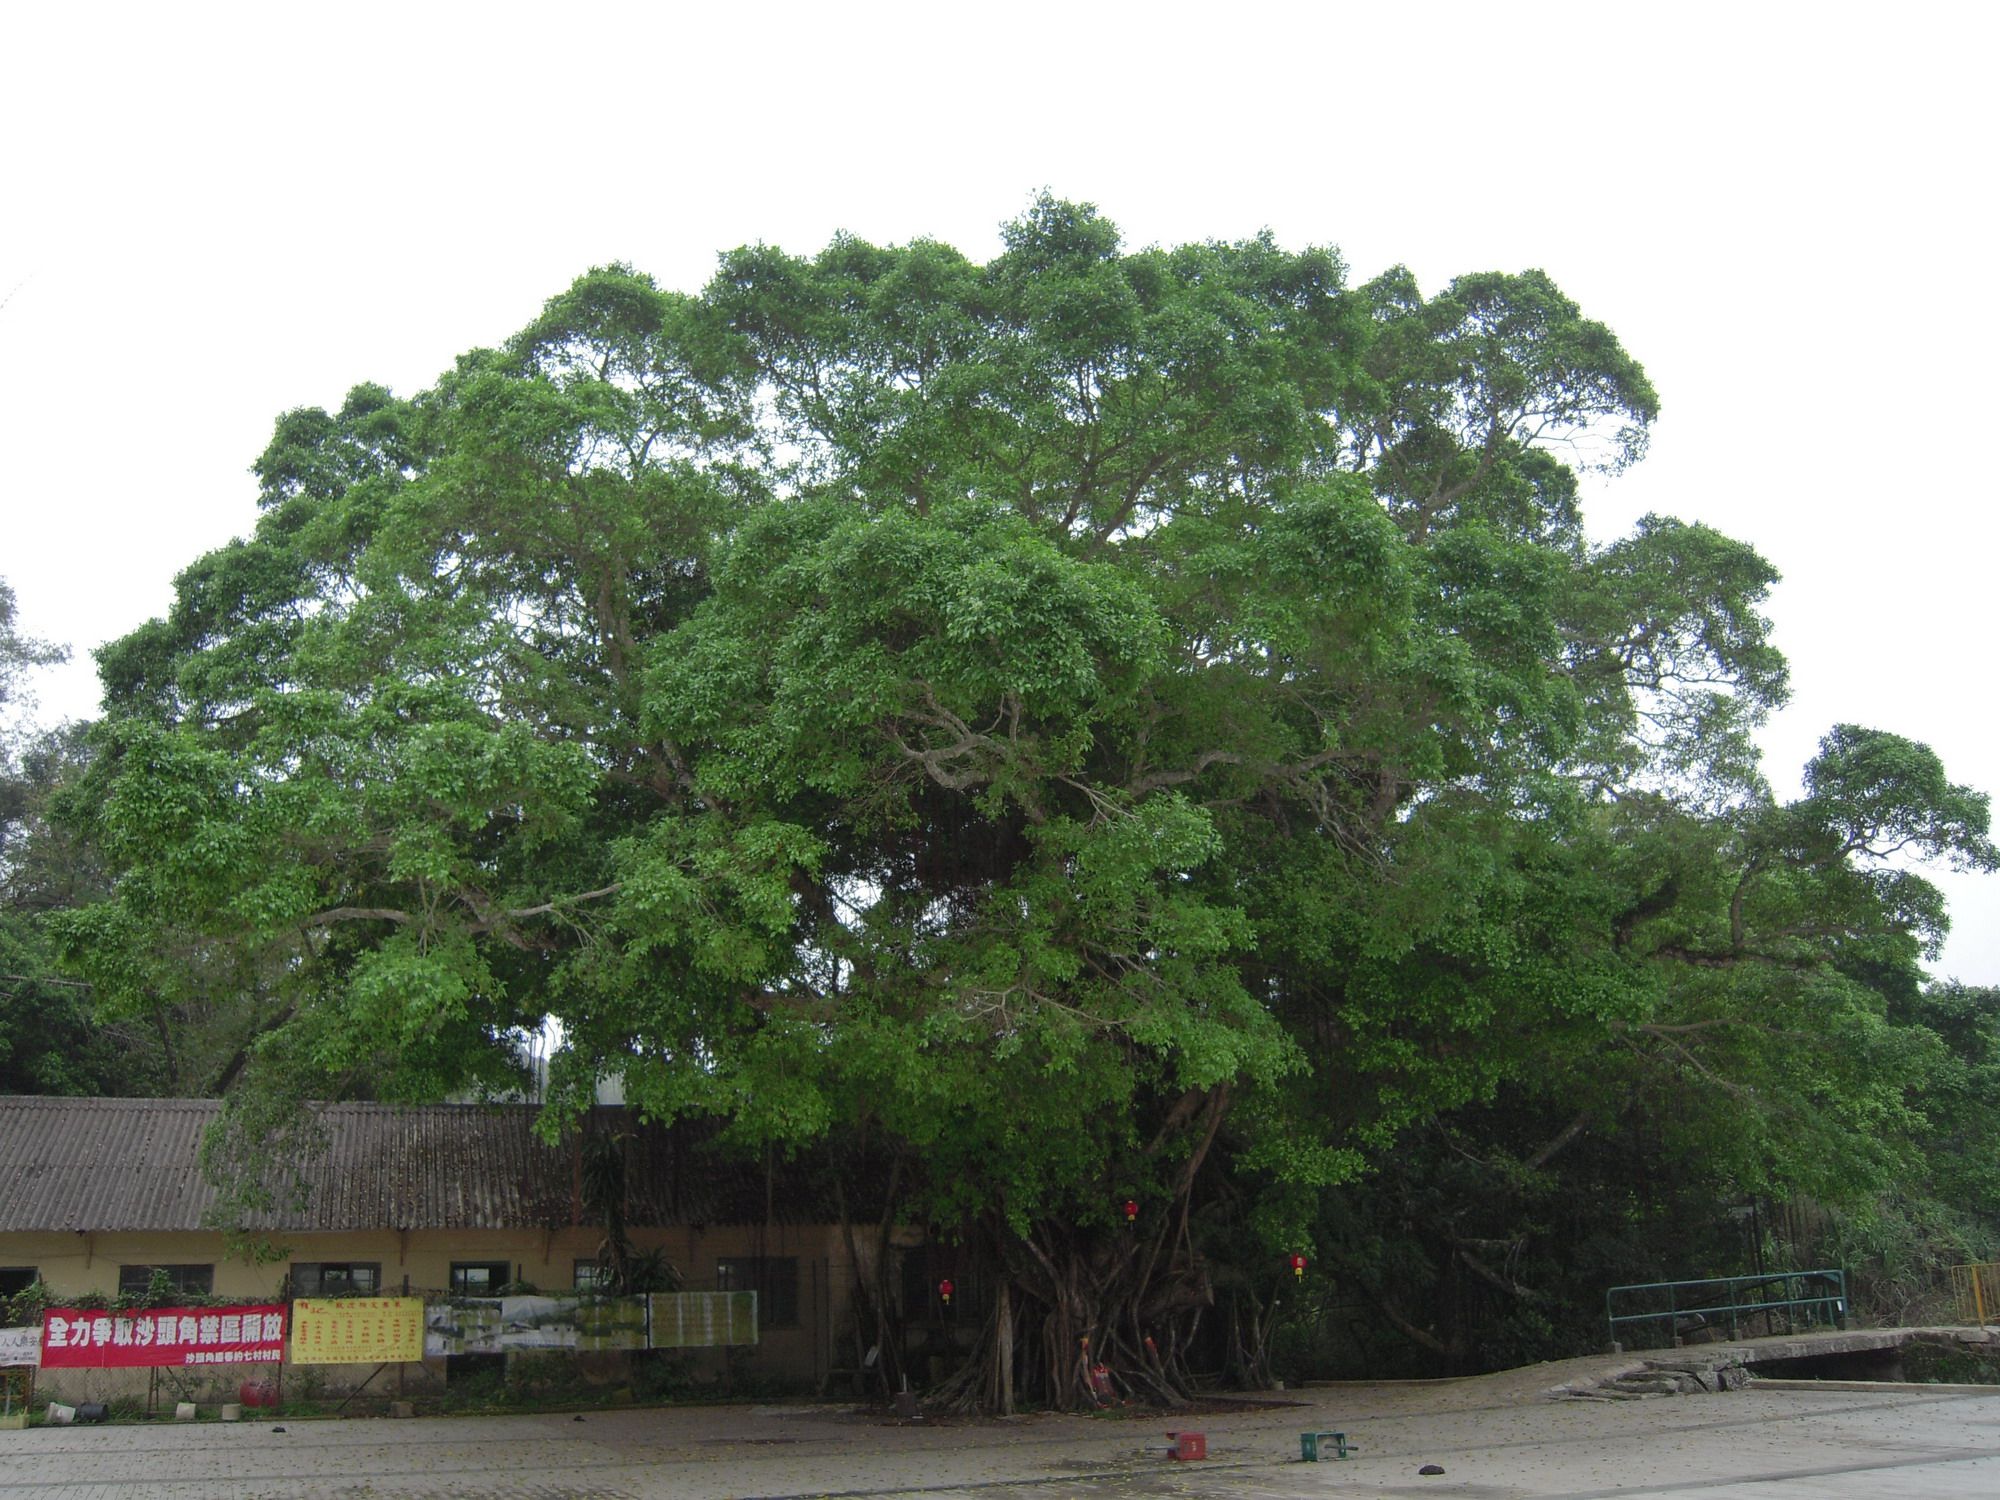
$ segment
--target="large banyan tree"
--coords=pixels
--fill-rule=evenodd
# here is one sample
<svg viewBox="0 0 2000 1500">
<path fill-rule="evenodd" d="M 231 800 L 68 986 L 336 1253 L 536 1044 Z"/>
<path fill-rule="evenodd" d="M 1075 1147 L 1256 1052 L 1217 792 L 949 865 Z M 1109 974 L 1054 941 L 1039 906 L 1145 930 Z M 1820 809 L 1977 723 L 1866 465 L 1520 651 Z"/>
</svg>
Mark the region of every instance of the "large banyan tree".
<svg viewBox="0 0 2000 1500">
<path fill-rule="evenodd" d="M 587 273 L 501 349 L 475 351 L 414 398 L 361 385 L 339 411 L 288 412 L 256 467 L 264 511 L 254 534 L 191 565 L 171 613 L 101 652 L 107 699 L 90 794 L 76 805 L 117 872 L 115 898 L 66 919 L 66 952 L 109 1007 L 145 1008 L 228 965 L 263 1007 L 240 1104 L 356 1091 L 417 1099 L 513 1084 L 523 1035 L 557 1021 L 550 1124 L 575 1118 L 607 1076 L 650 1117 L 711 1116 L 769 1150 L 846 1140 L 891 1163 L 892 1217 L 961 1244 L 983 1287 L 967 1360 L 941 1398 L 994 1407 L 1087 1399 L 1087 1362 L 1144 1396 L 1179 1399 L 1202 1319 L 1253 1377 L 1288 1252 L 1310 1253 L 1315 1195 L 1365 1170 L 1407 1124 L 1518 1084 L 1574 1101 L 1576 1132 L 1616 1122 L 1619 1095 L 1649 1073 L 1756 1092 L 1744 1129 L 1768 1165 L 1814 1153 L 1786 1108 L 1816 1091 L 1858 1117 L 1895 1105 L 1868 1092 L 1881 1007 L 1854 964 L 1911 965 L 1943 925 L 1935 890 L 1883 857 L 1899 849 L 1989 863 L 1983 798 L 1950 784 L 1922 745 L 1846 726 L 1831 736 L 1801 801 L 1780 805 L 1759 777 L 1748 735 L 1786 684 L 1760 609 L 1774 571 L 1711 528 L 1655 517 L 1603 544 L 1582 529 L 1577 475 L 1639 459 L 1657 399 L 1640 366 L 1540 273 L 1466 275 L 1430 297 L 1401 269 L 1351 287 L 1337 255 L 1255 239 L 1128 252 L 1094 209 L 1041 199 L 984 266 L 937 242 L 733 251 L 700 295 L 675 294 L 623 265 Z M 1804 1037 L 1788 1074 L 1746 1029 L 1778 1025 Z M 889 1317 L 887 1278 L 859 1289 L 871 1316 Z"/>
</svg>

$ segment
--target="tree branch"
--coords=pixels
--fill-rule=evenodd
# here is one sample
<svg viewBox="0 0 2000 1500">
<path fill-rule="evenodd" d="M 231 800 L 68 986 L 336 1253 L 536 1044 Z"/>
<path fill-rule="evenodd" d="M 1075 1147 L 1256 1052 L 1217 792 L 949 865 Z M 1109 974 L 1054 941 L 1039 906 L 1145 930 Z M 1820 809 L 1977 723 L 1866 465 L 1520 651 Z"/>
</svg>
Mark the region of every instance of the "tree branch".
<svg viewBox="0 0 2000 1500">
<path fill-rule="evenodd" d="M 1591 1112 L 1587 1107 L 1524 1164 L 1531 1170 L 1538 1170 L 1580 1136 L 1586 1130 Z"/>
<path fill-rule="evenodd" d="M 346 921 L 382 920 L 404 925 L 418 920 L 413 914 L 398 909 L 374 907 L 356 907 L 348 906 L 324 910 L 302 919 L 300 925 L 304 927 L 320 927 Z"/>
</svg>

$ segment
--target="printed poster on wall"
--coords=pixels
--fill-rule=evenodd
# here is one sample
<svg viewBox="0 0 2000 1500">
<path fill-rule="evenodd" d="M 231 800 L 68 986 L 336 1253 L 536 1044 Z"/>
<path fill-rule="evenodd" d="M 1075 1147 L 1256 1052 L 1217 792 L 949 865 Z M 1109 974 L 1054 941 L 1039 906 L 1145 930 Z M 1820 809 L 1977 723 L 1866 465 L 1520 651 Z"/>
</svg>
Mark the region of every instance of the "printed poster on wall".
<svg viewBox="0 0 2000 1500">
<path fill-rule="evenodd" d="M 291 1360 L 297 1364 L 379 1364 L 421 1361 L 424 1353 L 424 1309 L 419 1298 L 345 1298 L 337 1299 L 298 1299 L 292 1305 Z"/>
<path fill-rule="evenodd" d="M 650 1295 L 650 1348 L 711 1348 L 726 1345 L 756 1345 L 759 1341 L 758 1295 L 755 1291 L 658 1293 Z"/>
<path fill-rule="evenodd" d="M 425 1353 L 432 1357 L 468 1354 L 547 1350 L 593 1351 L 642 1349 L 647 1347 L 644 1297 L 588 1296 L 516 1296 L 487 1299 L 461 1298 L 451 1302 L 430 1304 L 425 1311 Z"/>
<path fill-rule="evenodd" d="M 31 1366 L 39 1364 L 42 1334 L 40 1326 L 0 1328 L 0 1367 Z"/>
<path fill-rule="evenodd" d="M 256 1305 L 221 1308 L 164 1308 L 118 1312 L 65 1308 L 48 1310 L 42 1326 L 41 1363 L 44 1368 L 115 1368 L 280 1362 L 284 1351 L 286 1319 L 283 1305 Z"/>
</svg>

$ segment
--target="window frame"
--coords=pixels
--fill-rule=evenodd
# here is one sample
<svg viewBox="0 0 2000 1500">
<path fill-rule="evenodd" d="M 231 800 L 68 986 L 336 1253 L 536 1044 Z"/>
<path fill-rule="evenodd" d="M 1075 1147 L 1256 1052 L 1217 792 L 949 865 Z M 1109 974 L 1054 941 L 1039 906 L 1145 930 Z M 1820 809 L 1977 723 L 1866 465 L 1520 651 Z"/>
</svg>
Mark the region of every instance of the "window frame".
<svg viewBox="0 0 2000 1500">
<path fill-rule="evenodd" d="M 452 1296 L 464 1298 L 491 1298 L 500 1296 L 500 1288 L 513 1282 L 513 1264 L 506 1260 L 468 1260 L 450 1262 L 448 1289 Z M 500 1273 L 485 1290 L 475 1290 L 464 1282 L 465 1273 L 479 1270 Z"/>
<path fill-rule="evenodd" d="M 170 1295 L 209 1297 L 214 1295 L 214 1263 L 121 1263 L 119 1267 L 118 1291 L 120 1295 L 144 1296 L 149 1293 L 153 1272 L 162 1271 L 168 1273 Z"/>
<path fill-rule="evenodd" d="M 346 1295 L 379 1296 L 382 1288 L 381 1263 L 355 1260 L 344 1261 L 292 1262 L 288 1270 L 291 1297 L 296 1298 L 319 1298 Z M 329 1270 L 341 1272 L 348 1278 L 348 1286 L 329 1290 L 324 1281 Z M 355 1271 L 366 1271 L 370 1283 L 365 1287 L 354 1284 Z M 309 1286 L 303 1275 L 306 1271 L 311 1273 Z"/>
</svg>

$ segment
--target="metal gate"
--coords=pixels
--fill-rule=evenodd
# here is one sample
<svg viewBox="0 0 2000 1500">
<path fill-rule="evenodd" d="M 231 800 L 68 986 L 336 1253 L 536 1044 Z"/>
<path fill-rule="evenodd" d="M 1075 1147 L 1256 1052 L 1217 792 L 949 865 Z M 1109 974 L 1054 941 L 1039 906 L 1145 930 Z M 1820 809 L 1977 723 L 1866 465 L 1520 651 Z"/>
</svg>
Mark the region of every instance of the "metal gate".
<svg viewBox="0 0 2000 1500">
<path fill-rule="evenodd" d="M 1960 1319 L 1970 1325 L 1983 1326 L 2000 1320 L 2000 1263 L 1978 1263 L 1952 1267 L 1950 1273 Z"/>
</svg>

